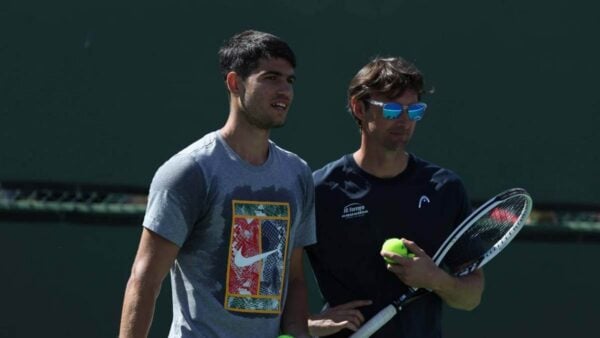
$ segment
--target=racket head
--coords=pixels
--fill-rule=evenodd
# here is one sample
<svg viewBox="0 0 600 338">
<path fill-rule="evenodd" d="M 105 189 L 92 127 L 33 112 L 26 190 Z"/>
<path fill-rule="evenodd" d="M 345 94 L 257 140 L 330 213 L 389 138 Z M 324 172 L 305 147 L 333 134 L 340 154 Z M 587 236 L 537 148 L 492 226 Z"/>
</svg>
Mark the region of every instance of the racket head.
<svg viewBox="0 0 600 338">
<path fill-rule="evenodd" d="M 434 263 L 445 268 L 455 275 L 463 276 L 483 266 L 504 249 L 516 236 L 526 222 L 532 209 L 532 199 L 528 192 L 521 188 L 513 188 L 498 194 L 483 204 L 467 217 L 453 232 L 442 245 L 433 258 Z"/>
</svg>

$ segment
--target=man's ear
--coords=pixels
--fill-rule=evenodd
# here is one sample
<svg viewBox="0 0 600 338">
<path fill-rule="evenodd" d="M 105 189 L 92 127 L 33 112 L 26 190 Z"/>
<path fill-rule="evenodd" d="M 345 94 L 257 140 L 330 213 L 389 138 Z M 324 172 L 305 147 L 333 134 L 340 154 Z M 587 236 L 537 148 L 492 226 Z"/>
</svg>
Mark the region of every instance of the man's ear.
<svg viewBox="0 0 600 338">
<path fill-rule="evenodd" d="M 350 101 L 350 106 L 352 113 L 355 117 L 356 118 L 362 121 L 365 121 L 366 108 L 364 103 L 362 100 L 358 100 L 356 97 L 352 97 Z"/>
<path fill-rule="evenodd" d="M 230 93 L 235 96 L 240 96 L 241 91 L 242 81 L 241 77 L 235 72 L 231 71 L 226 76 L 226 80 L 225 78 L 226 85 Z"/>
</svg>

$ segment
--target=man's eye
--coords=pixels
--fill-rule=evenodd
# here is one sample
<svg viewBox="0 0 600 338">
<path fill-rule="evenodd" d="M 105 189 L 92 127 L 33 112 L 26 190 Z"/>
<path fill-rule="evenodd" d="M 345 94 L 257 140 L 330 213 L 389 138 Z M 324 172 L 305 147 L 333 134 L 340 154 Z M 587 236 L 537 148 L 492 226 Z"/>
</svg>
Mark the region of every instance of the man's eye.
<svg viewBox="0 0 600 338">
<path fill-rule="evenodd" d="M 295 77 L 291 77 L 289 78 L 288 79 L 288 83 L 293 84 L 296 82 L 296 78 Z"/>
</svg>

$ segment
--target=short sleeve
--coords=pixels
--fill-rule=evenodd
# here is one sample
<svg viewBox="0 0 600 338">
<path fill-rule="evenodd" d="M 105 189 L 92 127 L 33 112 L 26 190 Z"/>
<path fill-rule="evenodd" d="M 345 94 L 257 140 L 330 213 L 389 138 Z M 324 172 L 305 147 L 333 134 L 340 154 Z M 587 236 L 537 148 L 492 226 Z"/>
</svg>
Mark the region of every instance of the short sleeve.
<svg viewBox="0 0 600 338">
<path fill-rule="evenodd" d="M 160 167 L 153 178 L 150 189 L 148 205 L 144 219 L 143 226 L 180 247 L 183 245 L 203 211 L 207 194 L 206 189 L 206 183 L 200 166 L 187 154 L 178 154 L 171 158 Z"/>
<path fill-rule="evenodd" d="M 308 166 L 304 165 L 303 168 L 303 172 L 301 177 L 302 181 L 302 192 L 304 196 L 303 203 L 302 214 L 300 218 L 301 220 L 299 225 L 296 230 L 296 240 L 293 247 L 304 247 L 316 243 L 315 216 L 315 193 L 312 175 Z"/>
</svg>

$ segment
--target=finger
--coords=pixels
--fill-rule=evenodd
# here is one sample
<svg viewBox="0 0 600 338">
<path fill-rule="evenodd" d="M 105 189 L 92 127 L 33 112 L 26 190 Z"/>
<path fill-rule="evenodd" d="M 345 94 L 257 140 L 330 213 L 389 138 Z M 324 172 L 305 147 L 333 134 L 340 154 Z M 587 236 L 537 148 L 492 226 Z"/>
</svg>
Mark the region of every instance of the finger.
<svg viewBox="0 0 600 338">
<path fill-rule="evenodd" d="M 408 249 L 411 252 L 420 257 L 424 255 L 426 255 L 425 251 L 420 248 L 415 242 L 406 239 L 402 239 L 404 244 Z"/>
<path fill-rule="evenodd" d="M 350 310 L 344 310 L 347 312 L 343 313 L 355 323 L 355 324 L 360 325 L 365 319 L 361 312 L 361 311 L 354 309 Z"/>
<path fill-rule="evenodd" d="M 334 308 L 345 309 L 353 309 L 359 307 L 370 305 L 372 304 L 372 301 L 370 300 L 355 300 L 337 306 Z"/>
<path fill-rule="evenodd" d="M 382 256 L 389 259 L 393 261 L 397 264 L 402 265 L 407 264 L 412 261 L 412 257 L 407 257 L 401 256 L 397 254 L 386 251 L 381 251 L 381 256 Z"/>
<path fill-rule="evenodd" d="M 340 327 L 344 328 L 347 328 L 353 331 L 357 331 L 360 325 L 356 325 L 356 324 L 349 321 L 344 321 L 342 326 Z"/>
<path fill-rule="evenodd" d="M 349 323 L 356 327 L 360 326 L 361 322 L 362 322 L 356 313 L 353 313 L 349 315 L 348 320 Z"/>
<path fill-rule="evenodd" d="M 340 322 L 348 320 L 351 321 L 357 325 L 360 325 L 365 319 L 361 312 L 359 310 L 353 309 L 350 309 L 346 310 L 338 310 L 329 314 L 329 317 L 336 322 Z"/>
<path fill-rule="evenodd" d="M 359 324 L 358 322 L 359 326 L 363 321 L 364 323 L 365 319 L 361 311 L 356 310 L 356 312 L 355 317 L 356 315 L 359 320 Z"/>
<path fill-rule="evenodd" d="M 356 331 L 357 331 L 360 326 L 360 323 L 359 325 L 353 324 L 355 323 L 348 322 L 348 325 L 346 327 L 351 330 L 355 332 Z"/>
</svg>

